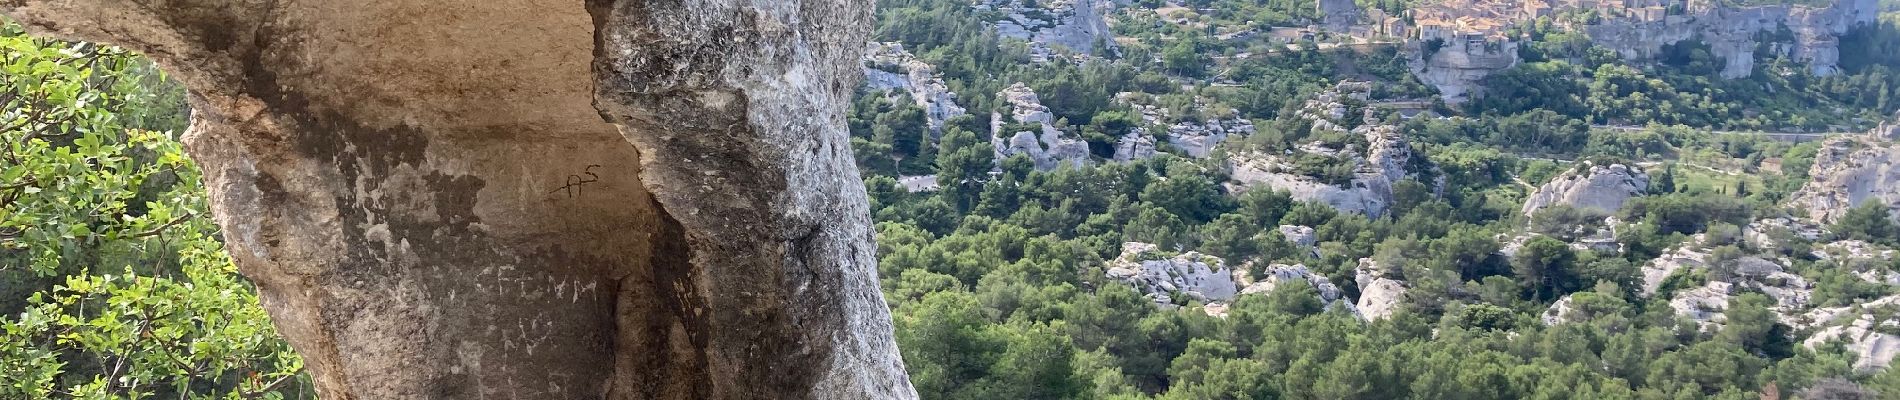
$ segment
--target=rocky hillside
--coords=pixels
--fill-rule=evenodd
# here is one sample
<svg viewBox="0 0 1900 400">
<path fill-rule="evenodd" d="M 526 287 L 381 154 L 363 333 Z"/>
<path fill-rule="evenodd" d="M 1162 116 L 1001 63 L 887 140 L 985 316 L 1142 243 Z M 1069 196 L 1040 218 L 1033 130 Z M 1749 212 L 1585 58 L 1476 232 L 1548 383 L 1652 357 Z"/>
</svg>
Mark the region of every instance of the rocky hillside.
<svg viewBox="0 0 1900 400">
<path fill-rule="evenodd" d="M 1816 155 L 1809 175 L 1814 179 L 1794 195 L 1790 203 L 1794 208 L 1805 211 L 1809 218 L 1826 223 L 1837 222 L 1852 207 L 1871 202 L 1900 210 L 1900 153 L 1900 122 L 1890 122 L 1864 135 L 1839 137 L 1826 141 Z"/>
</svg>

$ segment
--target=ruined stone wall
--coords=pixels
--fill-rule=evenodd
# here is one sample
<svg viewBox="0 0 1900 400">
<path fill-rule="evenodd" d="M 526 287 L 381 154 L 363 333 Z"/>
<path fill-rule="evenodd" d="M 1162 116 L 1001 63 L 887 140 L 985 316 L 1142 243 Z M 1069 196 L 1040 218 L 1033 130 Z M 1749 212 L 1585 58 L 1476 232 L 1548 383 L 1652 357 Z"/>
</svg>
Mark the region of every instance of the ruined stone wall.
<svg viewBox="0 0 1900 400">
<path fill-rule="evenodd" d="M 0 11 L 41 34 L 118 44 L 146 53 L 190 87 L 195 116 L 185 144 L 204 171 L 213 210 L 241 272 L 256 281 L 266 310 L 305 359 L 324 399 L 461 398 L 913 398 L 876 284 L 868 215 L 843 128 L 843 109 L 854 86 L 871 10 L 870 0 L 741 1 L 317 0 L 0 0 Z"/>
</svg>

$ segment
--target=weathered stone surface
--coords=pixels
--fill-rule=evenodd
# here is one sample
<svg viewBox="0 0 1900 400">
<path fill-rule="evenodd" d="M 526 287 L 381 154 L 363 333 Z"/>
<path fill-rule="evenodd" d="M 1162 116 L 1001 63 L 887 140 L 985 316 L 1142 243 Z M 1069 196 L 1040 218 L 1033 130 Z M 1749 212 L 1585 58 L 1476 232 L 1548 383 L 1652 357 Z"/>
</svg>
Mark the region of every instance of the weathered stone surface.
<svg viewBox="0 0 1900 400">
<path fill-rule="evenodd" d="M 1109 263 L 1107 276 L 1133 285 L 1159 304 L 1172 304 L 1172 295 L 1183 295 L 1200 302 L 1223 302 L 1232 300 L 1239 291 L 1232 272 L 1223 259 L 1194 252 L 1175 254 L 1161 252 L 1155 244 L 1135 242 L 1123 243 L 1121 255 Z"/>
<path fill-rule="evenodd" d="M 996 94 L 1009 106 L 1009 114 L 993 113 L 991 120 L 991 142 L 995 152 L 995 159 L 999 162 L 1016 155 L 1024 155 L 1033 160 L 1037 170 L 1052 170 L 1065 165 L 1079 167 L 1088 165 L 1090 158 L 1087 143 L 1074 135 L 1055 128 L 1056 118 L 1047 107 L 1041 104 L 1039 96 L 1025 84 L 1019 82 Z M 1028 131 L 1005 132 L 1010 123 L 1035 125 L 1040 129 L 1034 132 Z"/>
<path fill-rule="evenodd" d="M 967 114 L 967 110 L 957 104 L 957 95 L 949 87 L 935 67 L 918 59 L 904 48 L 901 43 L 887 42 L 872 42 L 867 44 L 864 69 L 866 86 L 874 90 L 884 90 L 907 95 L 908 99 L 923 110 L 932 133 L 940 135 L 946 120 Z"/>
<path fill-rule="evenodd" d="M 1783 319 L 1797 329 L 1816 329 L 1815 333 L 1803 341 L 1804 346 L 1814 349 L 1833 341 L 1839 341 L 1845 344 L 1847 349 L 1856 354 L 1855 369 L 1865 372 L 1887 368 L 1900 352 L 1900 336 L 1890 334 L 1900 323 L 1878 315 L 1888 315 L 1900 306 L 1900 296 L 1889 296 L 1850 306 L 1816 309 L 1792 319 Z"/>
<path fill-rule="evenodd" d="M 213 209 L 241 271 L 254 280 L 276 324 L 306 360 L 324 399 L 601 398 L 913 398 L 878 290 L 863 189 L 845 144 L 843 107 L 857 80 L 872 4 L 867 0 L 815 0 L 762 3 L 611 1 L 560 3 L 540 1 L 181 0 L 149 2 L 8 0 L 0 10 L 39 33 L 125 45 L 151 56 L 189 86 L 195 116 L 185 144 L 205 172 Z"/>
<path fill-rule="evenodd" d="M 1104 16 L 1111 4 L 1102 0 L 1047 0 L 1035 2 L 1024 2 L 1013 0 L 976 0 L 976 7 L 980 10 L 994 10 L 1004 14 L 1005 18 L 992 22 L 997 32 L 1002 37 L 1030 41 L 1038 57 L 1045 59 L 1053 55 L 1052 47 L 1060 47 L 1087 54 L 1106 49 L 1101 47 L 1113 45 L 1113 35 Z"/>
<path fill-rule="evenodd" d="M 1384 319 L 1400 309 L 1409 290 L 1405 282 L 1390 276 L 1386 267 L 1369 258 L 1361 258 L 1355 270 L 1355 280 L 1359 287 L 1361 295 L 1356 304 L 1356 308 L 1363 319 L 1370 320 Z"/>
<path fill-rule="evenodd" d="M 1804 4 L 1776 4 L 1745 6 L 1729 6 L 1714 2 L 1698 3 L 1682 15 L 1671 15 L 1660 18 L 1611 18 L 1584 30 L 1595 43 L 1606 47 L 1629 59 L 1651 59 L 1660 55 L 1664 46 L 1698 38 L 1709 44 L 1712 54 L 1727 61 L 1720 75 L 1726 78 L 1739 78 L 1753 75 L 1757 39 L 1785 29 L 1792 40 L 1773 47 L 1781 54 L 1809 64 L 1811 74 L 1826 75 L 1838 72 L 1839 37 L 1855 26 L 1874 22 L 1879 12 L 1877 2 L 1870 0 L 1842 0 L 1818 7 Z"/>
<path fill-rule="evenodd" d="M 1791 196 L 1789 203 L 1792 209 L 1808 211 L 1807 217 L 1825 224 L 1831 224 L 1846 214 L 1848 209 L 1867 202 L 1874 202 L 1900 211 L 1900 168 L 1895 167 L 1900 161 L 1900 143 L 1893 142 L 1896 133 L 1900 133 L 1900 122 L 1889 122 L 1869 133 L 1858 137 L 1841 137 L 1828 140 L 1817 153 L 1810 171 L 1811 181 Z"/>
<path fill-rule="evenodd" d="M 1622 164 L 1590 165 L 1567 172 L 1542 185 L 1526 199 L 1522 214 L 1530 216 L 1542 209 L 1557 205 L 1564 205 L 1605 215 L 1614 214 L 1629 199 L 1645 194 L 1651 181 L 1643 170 Z"/>
<path fill-rule="evenodd" d="M 1439 90 L 1441 98 L 1448 104 L 1459 104 L 1482 92 L 1482 79 L 1518 64 L 1517 42 L 1476 33 L 1463 33 L 1435 30 L 1423 30 L 1419 39 L 1406 44 L 1405 49 L 1410 59 L 1411 72 L 1422 82 L 1433 86 Z"/>
</svg>

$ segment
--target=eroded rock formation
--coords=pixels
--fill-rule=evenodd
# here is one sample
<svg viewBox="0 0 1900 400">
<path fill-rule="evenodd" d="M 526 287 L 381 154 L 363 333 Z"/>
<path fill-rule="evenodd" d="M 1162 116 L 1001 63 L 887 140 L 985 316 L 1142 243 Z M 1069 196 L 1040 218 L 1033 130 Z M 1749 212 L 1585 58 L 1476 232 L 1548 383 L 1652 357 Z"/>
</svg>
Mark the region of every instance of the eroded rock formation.
<svg viewBox="0 0 1900 400">
<path fill-rule="evenodd" d="M 1072 133 L 1062 131 L 1056 127 L 1057 119 L 1050 109 L 1042 104 L 1038 95 L 1025 84 L 1018 82 L 998 93 L 998 97 L 1008 105 L 1009 114 L 991 113 L 991 141 L 998 163 L 1016 155 L 1024 155 L 1031 159 L 1038 170 L 1053 170 L 1064 165 L 1076 167 L 1087 166 L 1091 158 L 1087 143 Z M 1015 124 L 1032 125 L 1036 131 L 1012 129 Z"/>
<path fill-rule="evenodd" d="M 872 42 L 867 44 L 864 71 L 866 78 L 866 86 L 873 90 L 886 91 L 894 96 L 900 94 L 907 95 L 908 99 L 924 111 L 929 129 L 936 135 L 940 135 L 947 119 L 968 114 L 966 109 L 957 104 L 957 95 L 950 90 L 941 73 L 933 66 L 918 59 L 904 48 L 901 43 L 889 42 Z"/>
<path fill-rule="evenodd" d="M 42 34 L 115 43 L 146 53 L 188 85 L 196 113 L 185 144 L 204 170 L 213 210 L 241 271 L 254 280 L 277 325 L 305 359 L 325 399 L 439 398 L 612 399 L 785 398 L 915 398 L 890 335 L 889 314 L 878 292 L 863 189 L 846 143 L 842 111 L 857 81 L 871 14 L 869 0 L 813 0 L 765 2 L 649 1 L 178 0 L 153 2 L 8 0 L 0 11 Z"/>
<path fill-rule="evenodd" d="M 1554 178 L 1529 195 L 1522 209 L 1523 215 L 1530 216 L 1543 209 L 1561 205 L 1602 215 L 1610 215 L 1620 210 L 1629 199 L 1646 194 L 1651 180 L 1642 169 L 1621 164 L 1605 165 L 1589 165 L 1572 170 Z"/>
<path fill-rule="evenodd" d="M 1789 203 L 1792 208 L 1807 211 L 1807 217 L 1825 224 L 1836 222 L 1852 207 L 1871 202 L 1884 205 L 1891 209 L 1900 209 L 1900 168 L 1896 168 L 1896 163 L 1900 163 L 1900 144 L 1893 141 L 1900 136 L 1900 122 L 1888 122 L 1867 134 L 1856 137 L 1846 136 L 1829 139 L 1815 157 L 1810 173 L 1811 181 L 1793 195 Z"/>
</svg>

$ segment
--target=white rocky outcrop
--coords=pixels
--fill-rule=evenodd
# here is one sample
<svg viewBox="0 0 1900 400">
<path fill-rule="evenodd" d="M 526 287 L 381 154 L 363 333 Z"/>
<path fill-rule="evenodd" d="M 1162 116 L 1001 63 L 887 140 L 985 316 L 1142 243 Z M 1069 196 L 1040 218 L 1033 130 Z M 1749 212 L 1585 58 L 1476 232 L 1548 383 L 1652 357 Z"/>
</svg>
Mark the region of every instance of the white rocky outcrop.
<svg viewBox="0 0 1900 400">
<path fill-rule="evenodd" d="M 924 110 L 928 125 L 933 133 L 940 134 L 946 120 L 967 114 L 967 110 L 957 104 L 957 95 L 951 91 L 935 67 L 918 59 L 904 48 L 901 43 L 887 42 L 872 42 L 867 44 L 864 59 L 865 84 L 873 90 L 899 92 L 907 95 L 908 99 Z"/>
<path fill-rule="evenodd" d="M 1329 184 L 1312 177 L 1294 173 L 1294 167 L 1286 160 L 1276 155 L 1254 152 L 1236 152 L 1229 160 L 1228 167 L 1236 189 L 1266 188 L 1288 191 L 1295 200 L 1321 202 L 1341 211 L 1359 213 L 1375 217 L 1383 214 L 1392 203 L 1392 185 L 1407 177 L 1407 164 L 1412 156 L 1409 144 L 1392 127 L 1380 125 L 1375 128 L 1364 127 L 1358 131 L 1366 136 L 1371 145 L 1371 150 L 1361 155 L 1353 151 L 1346 152 L 1357 165 L 1353 179 L 1344 187 Z"/>
<path fill-rule="evenodd" d="M 1360 296 L 1355 305 L 1361 317 L 1367 320 L 1378 320 L 1389 316 L 1401 307 L 1408 289 L 1405 282 L 1390 276 L 1388 270 L 1370 258 L 1363 258 L 1355 269 L 1355 282 L 1359 286 Z"/>
<path fill-rule="evenodd" d="M 1153 158 L 1157 153 L 1156 143 L 1153 137 L 1147 134 L 1145 130 L 1140 128 L 1134 128 L 1128 133 L 1119 138 L 1113 160 L 1117 162 L 1127 162 Z"/>
<path fill-rule="evenodd" d="M 1173 304 L 1173 295 L 1179 294 L 1201 302 L 1229 302 L 1240 292 L 1232 271 L 1223 259 L 1194 252 L 1171 254 L 1160 252 L 1156 244 L 1129 242 L 1123 244 L 1121 255 L 1109 263 L 1107 277 L 1131 284 L 1159 304 Z"/>
<path fill-rule="evenodd" d="M 1050 48 L 1064 48 L 1085 54 L 1092 54 L 1114 44 L 1113 35 L 1104 16 L 1112 3 L 1104 0 L 1041 0 L 1031 3 L 1035 7 L 1024 7 L 1025 2 L 1018 0 L 977 0 L 975 7 L 981 10 L 994 10 L 1003 14 L 1003 18 L 991 23 L 1001 37 L 1030 41 L 1043 57 L 1051 55 Z"/>
<path fill-rule="evenodd" d="M 1900 160 L 1900 145 L 1893 141 L 1900 132 L 1900 123 L 1890 122 L 1868 134 L 1857 137 L 1841 137 L 1828 140 L 1816 155 L 1809 174 L 1812 180 L 1791 196 L 1789 207 L 1796 210 L 1806 210 L 1808 217 L 1824 224 L 1834 223 L 1852 207 L 1868 202 L 1875 202 L 1893 209 L 1900 209 L 1900 169 L 1895 166 Z"/>
<path fill-rule="evenodd" d="M 1570 294 L 1562 297 L 1551 305 L 1540 316 L 1540 321 L 1546 326 L 1552 326 L 1562 323 L 1575 322 L 1575 310 L 1572 305 L 1574 301 L 1574 294 Z"/>
<path fill-rule="evenodd" d="M 1804 278 L 1784 270 L 1788 260 L 1763 258 L 1759 256 L 1745 256 L 1722 262 L 1728 276 L 1713 276 L 1702 286 L 1682 289 L 1671 294 L 1670 305 L 1678 314 L 1696 321 L 1706 329 L 1725 323 L 1725 311 L 1733 294 L 1740 289 L 1762 293 L 1775 302 L 1770 308 L 1784 321 L 1810 307 L 1814 286 Z M 1695 272 L 1713 275 L 1708 269 L 1713 267 L 1709 252 L 1697 249 L 1707 241 L 1706 235 L 1697 235 L 1686 243 L 1644 265 L 1641 270 L 1643 281 L 1640 295 L 1647 297 L 1655 296 L 1665 280 L 1674 274 Z"/>
<path fill-rule="evenodd" d="M 1570 206 L 1579 210 L 1587 210 L 1606 215 L 1616 213 L 1629 199 L 1646 194 L 1651 180 L 1643 170 L 1622 164 L 1590 165 L 1564 173 L 1541 186 L 1526 199 L 1522 212 L 1527 217 L 1542 209 L 1558 205 Z"/>
<path fill-rule="evenodd" d="M 998 162 L 1016 155 L 1025 155 L 1032 159 L 1038 170 L 1052 170 L 1064 165 L 1079 167 L 1088 165 L 1090 155 L 1087 143 L 1071 134 L 1059 130 L 1054 126 L 1056 119 L 1034 91 L 1019 81 L 997 94 L 1009 107 L 1009 114 L 993 114 L 991 125 L 992 135 L 991 140 Z M 1010 121 L 1037 125 L 1040 129 L 1035 132 L 1028 131 L 1004 132 Z"/>
<path fill-rule="evenodd" d="M 1321 20 L 1321 27 L 1334 32 L 1345 32 L 1354 25 L 1358 24 L 1365 15 L 1354 0 L 1318 0 L 1317 5 Z"/>
<path fill-rule="evenodd" d="M 1264 269 L 1265 277 L 1256 281 L 1252 279 L 1246 271 L 1238 271 L 1235 276 L 1236 281 L 1243 287 L 1240 294 L 1265 294 L 1270 293 L 1281 285 L 1289 282 L 1301 285 L 1306 285 L 1315 289 L 1321 301 L 1330 307 L 1343 299 L 1343 292 L 1327 278 L 1311 271 L 1305 266 L 1301 264 L 1290 265 L 1278 264 L 1272 264 Z"/>
<path fill-rule="evenodd" d="M 1514 41 L 1479 33 L 1457 33 L 1442 30 L 1426 29 L 1421 31 L 1421 37 L 1406 44 L 1405 48 L 1410 58 L 1411 71 L 1421 82 L 1437 88 L 1441 97 L 1448 104 L 1462 103 L 1481 91 L 1481 81 L 1488 76 L 1516 65 L 1519 61 L 1517 48 L 1518 44 Z"/>
<path fill-rule="evenodd" d="M 1392 186 L 1400 180 L 1407 179 L 1412 168 L 1413 150 L 1396 125 L 1366 124 L 1351 129 L 1350 133 L 1361 135 L 1368 147 L 1362 151 L 1350 144 L 1338 150 L 1313 142 L 1286 151 L 1289 156 L 1297 152 L 1339 159 L 1354 166 L 1353 177 L 1344 187 L 1323 182 L 1314 177 L 1295 173 L 1290 160 L 1279 155 L 1260 152 L 1235 152 L 1228 160 L 1227 167 L 1234 182 L 1229 188 L 1234 193 L 1259 187 L 1288 191 L 1295 200 L 1321 202 L 1341 211 L 1359 213 L 1375 217 L 1382 215 L 1393 201 Z M 1369 97 L 1370 87 L 1367 82 L 1341 82 L 1335 89 L 1320 93 L 1296 112 L 1296 116 L 1312 121 L 1314 130 L 1348 132 L 1340 123 L 1348 111 L 1347 102 L 1363 102 Z"/>
<path fill-rule="evenodd" d="M 1838 38 L 1854 26 L 1875 22 L 1878 11 L 1876 2 L 1869 0 L 1844 0 L 1822 7 L 1797 4 L 1776 4 L 1739 7 L 1719 6 L 1696 2 L 1685 15 L 1669 15 L 1658 18 L 1609 18 L 1584 30 L 1594 43 L 1613 50 L 1628 59 L 1649 59 L 1660 55 L 1663 46 L 1698 38 L 1709 44 L 1712 54 L 1727 60 L 1720 76 L 1728 78 L 1747 77 L 1753 73 L 1758 34 L 1777 32 L 1786 27 L 1793 35 L 1790 42 L 1778 43 L 1770 48 L 1778 53 L 1809 64 L 1811 73 L 1824 76 L 1838 71 Z"/>
<path fill-rule="evenodd" d="M 1318 244 L 1315 229 L 1311 227 L 1292 225 L 1280 225 L 1277 230 L 1287 242 L 1307 251 L 1307 255 L 1314 258 L 1318 258 L 1322 256 L 1317 247 Z"/>
<path fill-rule="evenodd" d="M 1746 243 L 1755 248 L 1769 249 L 1780 248 L 1789 244 L 1780 242 L 1776 237 L 1784 234 L 1791 235 L 1794 239 L 1812 241 L 1820 239 L 1827 231 L 1811 223 L 1800 219 L 1784 217 L 1759 219 L 1748 225 L 1743 233 L 1743 238 Z"/>
<path fill-rule="evenodd" d="M 1135 242 L 1123 243 L 1122 253 L 1115 259 L 1108 262 L 1107 277 L 1129 284 L 1163 307 L 1174 307 L 1176 295 L 1187 296 L 1189 300 L 1205 303 L 1203 311 L 1213 316 L 1224 317 L 1229 304 L 1242 295 L 1265 295 L 1286 284 L 1305 285 L 1314 288 L 1320 301 L 1328 307 L 1345 307 L 1353 311 L 1353 305 L 1344 300 L 1343 291 L 1323 276 L 1313 272 L 1303 265 L 1272 264 L 1262 269 L 1263 277 L 1257 280 L 1252 278 L 1253 263 L 1248 263 L 1237 269 L 1230 268 L 1222 258 L 1191 252 L 1175 254 L 1161 251 L 1154 244 Z"/>
<path fill-rule="evenodd" d="M 1243 137 L 1255 133 L 1256 128 L 1251 120 L 1240 117 L 1229 111 L 1221 115 L 1213 110 L 1211 99 L 1197 98 L 1190 113 L 1202 117 L 1192 120 L 1177 118 L 1166 108 L 1153 104 L 1152 97 L 1140 93 L 1124 92 L 1116 95 L 1117 101 L 1128 106 L 1137 113 L 1144 126 L 1164 127 L 1169 144 L 1181 149 L 1191 157 L 1200 158 L 1208 157 L 1218 145 L 1233 137 Z M 1146 136 L 1146 128 L 1137 128 L 1129 136 L 1140 134 Z M 1119 151 L 1117 157 L 1121 158 Z"/>
<path fill-rule="evenodd" d="M 1889 332 L 1900 331 L 1900 320 L 1878 317 L 1882 315 L 1890 315 L 1893 310 L 1900 307 L 1900 295 L 1882 298 L 1851 306 L 1815 309 L 1788 323 L 1798 329 L 1817 329 L 1815 333 L 1802 342 L 1804 346 L 1814 349 L 1831 342 L 1838 341 L 1857 355 L 1854 367 L 1861 371 L 1872 371 L 1887 368 L 1900 352 L 1900 337 Z"/>
</svg>

